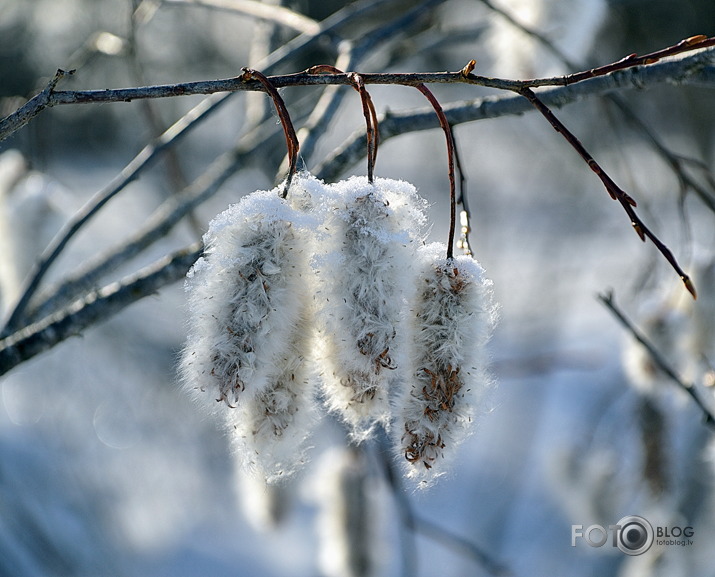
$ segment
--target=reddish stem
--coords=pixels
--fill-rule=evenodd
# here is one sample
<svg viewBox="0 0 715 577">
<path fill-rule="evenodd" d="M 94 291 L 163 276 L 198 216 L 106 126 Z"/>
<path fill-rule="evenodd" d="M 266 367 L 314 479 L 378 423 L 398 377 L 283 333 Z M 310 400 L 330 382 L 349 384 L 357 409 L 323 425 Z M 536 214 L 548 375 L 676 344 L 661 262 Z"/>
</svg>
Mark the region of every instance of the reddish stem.
<svg viewBox="0 0 715 577">
<path fill-rule="evenodd" d="M 447 257 L 449 260 L 453 259 L 453 248 L 456 225 L 456 192 L 454 159 L 455 155 L 455 149 L 452 132 L 451 128 L 441 106 L 431 91 L 423 84 L 414 85 L 429 101 L 433 107 L 438 117 L 441 126 L 445 134 L 447 144 L 448 164 L 448 171 L 450 187 L 450 225 L 447 249 Z"/>
<path fill-rule="evenodd" d="M 297 170 L 297 163 L 299 148 L 299 142 L 287 108 L 283 100 L 278 91 L 268 78 L 260 72 L 247 68 L 242 68 L 244 74 L 242 78 L 243 81 L 254 79 L 258 80 L 264 87 L 266 91 L 273 100 L 275 106 L 284 131 L 288 151 L 289 163 L 289 169 L 284 188 L 281 197 L 286 198 L 292 180 Z"/>
<path fill-rule="evenodd" d="M 367 155 L 367 162 L 368 182 L 372 184 L 374 181 L 374 167 L 376 162 L 379 139 L 379 133 L 377 116 L 373 101 L 366 88 L 362 77 L 359 73 L 353 72 L 346 75 L 351 83 L 360 96 L 366 125 Z M 346 74 L 332 65 L 323 64 L 314 66 L 305 71 L 309 74 Z"/>
</svg>

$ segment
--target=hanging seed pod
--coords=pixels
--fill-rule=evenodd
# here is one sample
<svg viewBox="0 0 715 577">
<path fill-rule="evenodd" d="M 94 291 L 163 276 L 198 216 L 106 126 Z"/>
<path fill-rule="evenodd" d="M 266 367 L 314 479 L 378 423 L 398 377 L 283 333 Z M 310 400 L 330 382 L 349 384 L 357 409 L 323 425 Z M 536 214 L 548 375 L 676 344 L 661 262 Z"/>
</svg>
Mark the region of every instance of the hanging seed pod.
<svg viewBox="0 0 715 577">
<path fill-rule="evenodd" d="M 307 236 L 316 223 L 305 213 L 292 207 L 310 202 L 305 197 L 308 193 L 299 180 L 293 184 L 290 202 L 281 198 L 277 189 L 252 193 L 213 219 L 204 240 L 206 251 L 189 273 L 186 286 L 189 293 L 190 330 L 180 367 L 183 384 L 223 419 L 238 453 L 243 455 L 245 464 L 271 480 L 289 474 L 301 459 L 301 448 L 314 420 L 312 382 L 307 368 L 309 324 L 308 265 L 310 242 Z"/>
<path fill-rule="evenodd" d="M 304 321 L 298 324 L 292 340 L 268 377 L 266 387 L 235 409 L 224 412 L 231 440 L 236 456 L 242 460 L 244 468 L 269 484 L 275 483 L 292 474 L 305 463 L 305 441 L 317 418 L 313 388 L 307 363 L 309 341 L 304 335 L 310 331 L 309 325 Z"/>
<path fill-rule="evenodd" d="M 316 260 L 318 284 L 316 295 L 319 312 L 319 344 L 326 400 L 329 408 L 341 415 L 351 428 L 355 440 L 366 437 L 375 421 L 388 422 L 390 385 L 399 378 L 398 368 L 404 369 L 404 333 L 405 299 L 413 291 L 409 271 L 425 220 L 424 211 L 425 203 L 409 183 L 379 178 L 372 185 L 363 177 L 355 177 L 333 185 L 328 198 L 324 228 L 328 236 L 323 240 L 321 254 Z"/>
<path fill-rule="evenodd" d="M 417 292 L 412 313 L 411 383 L 400 401 L 395 433 L 398 437 L 400 455 L 406 464 L 408 477 L 419 479 L 424 486 L 444 472 L 445 464 L 468 434 L 475 411 L 489 383 L 486 367 L 485 345 L 489 338 L 495 321 L 495 309 L 491 297 L 491 281 L 487 280 L 480 265 L 470 257 L 444 258 L 446 246 L 436 243 L 421 248 L 418 252 Z"/>
</svg>

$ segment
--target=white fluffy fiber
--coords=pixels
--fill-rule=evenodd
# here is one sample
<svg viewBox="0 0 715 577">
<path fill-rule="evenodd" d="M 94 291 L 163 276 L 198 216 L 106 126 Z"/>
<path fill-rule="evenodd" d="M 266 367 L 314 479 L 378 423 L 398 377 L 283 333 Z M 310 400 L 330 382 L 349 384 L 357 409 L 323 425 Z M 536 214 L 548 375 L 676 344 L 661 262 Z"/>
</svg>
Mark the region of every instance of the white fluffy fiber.
<svg viewBox="0 0 715 577">
<path fill-rule="evenodd" d="M 318 285 L 315 297 L 318 311 L 320 360 L 325 394 L 329 409 L 340 414 L 351 428 L 355 441 L 364 438 L 376 422 L 388 423 L 390 388 L 407 369 L 404 345 L 405 302 L 412 292 L 410 269 L 425 220 L 424 212 L 425 204 L 412 185 L 402 181 L 378 179 L 371 185 L 365 177 L 354 177 L 331 186 L 325 201 L 324 237 L 315 260 Z"/>
<path fill-rule="evenodd" d="M 356 177 L 329 186 L 303 173 L 295 178 L 287 200 L 280 199 L 279 190 L 253 192 L 215 218 L 205 236 L 206 253 L 193 267 L 186 281 L 190 310 L 190 330 L 179 368 L 184 385 L 223 422 L 242 466 L 269 483 L 288 477 L 304 462 L 307 438 L 317 417 L 314 382 L 320 378 L 327 408 L 340 415 L 349 427 L 354 441 L 363 441 L 375 425 L 397 423 L 395 435 L 408 474 L 426 485 L 444 470 L 446 459 L 467 434 L 475 409 L 488 382 L 484 349 L 496 317 L 491 299 L 491 286 L 479 264 L 466 255 L 448 260 L 444 244 L 423 245 L 426 205 L 412 185 L 401 181 Z"/>
<path fill-rule="evenodd" d="M 426 486 L 441 474 L 458 446 L 469 433 L 475 410 L 490 382 L 486 369 L 487 358 L 485 347 L 493 328 L 496 316 L 491 285 L 479 263 L 467 256 L 459 256 L 451 260 L 446 260 L 446 247 L 439 242 L 421 248 L 418 252 L 417 292 L 412 313 L 412 339 L 410 373 L 410 383 L 398 405 L 400 411 L 396 418 L 395 431 L 400 458 L 406 465 L 407 476 Z"/>
<path fill-rule="evenodd" d="M 187 277 L 186 288 L 189 296 L 190 324 L 187 342 L 180 363 L 182 381 L 204 405 L 223 418 L 234 444 L 248 466 L 270 480 L 290 474 L 302 460 L 302 446 L 314 419 L 311 380 L 305 361 L 308 354 L 305 333 L 309 325 L 308 266 L 310 247 L 309 234 L 316 224 L 307 213 L 294 209 L 295 205 L 310 205 L 309 190 L 314 188 L 313 180 L 298 177 L 291 189 L 289 202 L 280 198 L 278 189 L 254 192 L 213 219 L 204 238 L 206 249 L 204 256 L 197 261 Z"/>
</svg>

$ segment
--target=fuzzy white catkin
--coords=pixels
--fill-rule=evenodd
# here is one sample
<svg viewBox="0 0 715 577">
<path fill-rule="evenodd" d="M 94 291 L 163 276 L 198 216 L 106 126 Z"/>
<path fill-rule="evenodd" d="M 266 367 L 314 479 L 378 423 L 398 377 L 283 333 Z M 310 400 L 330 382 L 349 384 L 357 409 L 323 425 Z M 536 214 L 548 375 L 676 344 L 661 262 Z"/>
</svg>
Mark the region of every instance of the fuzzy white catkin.
<svg viewBox="0 0 715 577">
<path fill-rule="evenodd" d="M 459 256 L 451 260 L 445 259 L 446 247 L 439 242 L 421 248 L 418 252 L 417 292 L 412 310 L 411 382 L 398 404 L 399 410 L 394 431 L 401 460 L 405 463 L 407 476 L 417 480 L 421 486 L 427 486 L 443 473 L 456 448 L 470 432 L 472 420 L 490 382 L 486 369 L 487 359 L 485 348 L 496 320 L 496 310 L 492 300 L 492 282 L 487 279 L 481 266 L 469 256 Z"/>
<path fill-rule="evenodd" d="M 315 224 L 307 214 L 292 207 L 308 194 L 299 177 L 291 188 L 292 202 L 280 198 L 278 189 L 254 192 L 213 219 L 204 238 L 206 251 L 189 273 L 186 285 L 189 294 L 190 328 L 180 365 L 180 373 L 185 387 L 223 420 L 237 454 L 244 459 L 244 466 L 271 482 L 291 474 L 303 460 L 303 446 L 315 417 L 312 384 L 306 360 L 310 353 L 305 335 L 309 330 L 308 262 L 310 243 L 306 236 Z"/>
<path fill-rule="evenodd" d="M 412 185 L 402 181 L 378 179 L 371 185 L 365 177 L 354 177 L 331 186 L 326 200 L 324 230 L 326 234 L 315 261 L 318 284 L 315 297 L 319 313 L 319 348 L 325 395 L 329 409 L 341 415 L 351 429 L 354 440 L 359 441 L 367 437 L 376 422 L 388 423 L 390 392 L 393 384 L 407 367 L 404 351 L 404 332 L 405 300 L 413 292 L 409 271 L 426 218 L 424 214 L 425 201 L 420 198 Z"/>
</svg>

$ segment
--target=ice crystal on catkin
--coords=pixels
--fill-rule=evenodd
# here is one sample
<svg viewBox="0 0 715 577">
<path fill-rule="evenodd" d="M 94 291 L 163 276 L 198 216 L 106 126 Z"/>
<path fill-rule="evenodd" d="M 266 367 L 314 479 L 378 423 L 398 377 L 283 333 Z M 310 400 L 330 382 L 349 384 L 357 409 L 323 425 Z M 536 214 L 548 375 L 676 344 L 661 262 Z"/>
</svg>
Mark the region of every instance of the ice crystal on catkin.
<svg viewBox="0 0 715 577">
<path fill-rule="evenodd" d="M 306 293 L 304 278 L 308 270 L 308 240 L 304 237 L 314 224 L 305 213 L 295 210 L 276 190 L 251 193 L 216 217 L 204 238 L 206 251 L 189 273 L 186 285 L 189 295 L 190 329 L 180 368 L 184 384 L 211 409 L 222 417 L 234 443 L 245 456 L 247 464 L 269 479 L 289 474 L 301 460 L 301 447 L 313 418 L 311 382 L 305 361 L 308 354 L 306 340 L 310 300 Z M 296 183 L 292 189 L 297 203 L 308 192 Z"/>
<path fill-rule="evenodd" d="M 378 178 L 372 185 L 363 177 L 354 177 L 332 186 L 327 199 L 325 230 L 328 234 L 323 241 L 322 255 L 318 259 L 318 288 L 315 299 L 319 304 L 321 360 L 325 390 L 329 408 L 339 413 L 352 428 L 355 439 L 363 438 L 376 421 L 386 422 L 389 411 L 390 385 L 406 367 L 404 361 L 404 305 L 406 296 L 412 291 L 408 273 L 424 221 L 424 202 L 409 183 Z"/>
<path fill-rule="evenodd" d="M 400 401 L 395 432 L 399 444 L 400 456 L 406 464 L 408 476 L 419 480 L 425 485 L 444 472 L 445 464 L 468 434 L 475 410 L 489 383 L 486 365 L 485 347 L 495 322 L 495 311 L 491 295 L 491 281 L 485 278 L 483 268 L 468 255 L 445 259 L 446 246 L 433 243 L 418 250 L 417 292 L 412 312 L 411 382 Z"/>
</svg>

